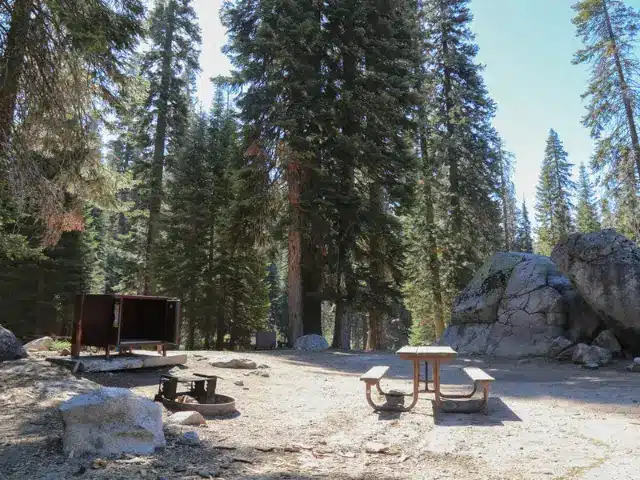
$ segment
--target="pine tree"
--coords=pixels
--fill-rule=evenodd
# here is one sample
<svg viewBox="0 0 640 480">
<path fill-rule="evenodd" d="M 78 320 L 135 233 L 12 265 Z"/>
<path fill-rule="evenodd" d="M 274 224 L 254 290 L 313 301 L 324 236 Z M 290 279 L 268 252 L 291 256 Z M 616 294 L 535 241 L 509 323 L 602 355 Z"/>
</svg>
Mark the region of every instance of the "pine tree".
<svg viewBox="0 0 640 480">
<path fill-rule="evenodd" d="M 585 165 L 581 163 L 579 169 L 579 177 L 577 191 L 577 196 L 576 229 L 580 232 L 586 233 L 599 231 L 601 229 L 593 187 L 588 175 Z"/>
<path fill-rule="evenodd" d="M 150 160 L 147 175 L 149 187 L 148 194 L 149 218 L 145 253 L 144 294 L 154 293 L 156 289 L 155 266 L 157 254 L 156 244 L 158 240 L 163 193 L 163 176 L 165 165 L 165 153 L 171 156 L 179 149 L 186 129 L 188 110 L 191 101 L 189 93 L 195 82 L 195 74 L 199 68 L 198 62 L 200 34 L 196 15 L 190 0 L 156 0 L 155 7 L 151 14 L 149 32 L 151 48 L 142 57 L 142 69 L 149 83 L 145 123 L 151 127 L 149 134 Z"/>
<path fill-rule="evenodd" d="M 624 4 L 623 0 L 580 0 L 572 7 L 576 13 L 572 23 L 576 26 L 576 35 L 582 40 L 584 47 L 575 53 L 574 64 L 587 64 L 591 66 L 591 79 L 583 98 L 589 98 L 587 113 L 583 120 L 584 125 L 591 129 L 591 135 L 597 142 L 594 164 L 599 170 L 615 167 L 617 157 L 622 149 L 627 149 L 637 170 L 636 174 L 640 177 L 640 144 L 636 125 L 638 89 L 635 79 L 640 71 L 635 49 L 636 36 L 640 28 L 640 14 L 635 9 Z M 629 187 L 637 190 L 637 183 Z"/>
<path fill-rule="evenodd" d="M 523 200 L 521 209 L 518 216 L 518 220 L 515 247 L 515 251 L 529 253 L 533 253 L 533 244 L 531 224 L 527 207 L 525 201 Z"/>
<path fill-rule="evenodd" d="M 544 255 L 549 255 L 556 244 L 562 237 L 568 235 L 573 229 L 571 214 L 573 208 L 572 197 L 575 187 L 571 177 L 572 164 L 567 161 L 568 156 L 556 132 L 551 128 L 547 141 L 536 194 L 536 204 L 537 238 L 536 251 Z"/>
<path fill-rule="evenodd" d="M 249 142 L 248 155 L 262 161 L 266 160 L 283 171 L 288 185 L 289 212 L 288 243 L 288 274 L 289 342 L 293 343 L 303 333 L 303 329 L 317 329 L 320 321 L 319 298 L 307 302 L 303 281 L 303 265 L 312 266 L 315 272 L 311 279 L 316 281 L 318 270 L 311 260 L 318 251 L 311 243 L 312 219 L 307 213 L 316 210 L 308 207 L 316 199 L 315 178 L 319 169 L 319 134 L 328 112 L 323 102 L 323 59 L 327 54 L 321 29 L 322 22 L 321 3 L 310 0 L 295 2 L 272 0 L 257 3 L 251 0 L 242 0 L 235 2 L 226 1 L 223 6 L 223 23 L 229 31 L 226 50 L 237 70 L 234 74 L 235 82 L 245 87 L 239 103 L 242 121 L 254 127 L 248 134 Z M 303 309 L 306 305 L 306 310 L 303 323 Z"/>
</svg>

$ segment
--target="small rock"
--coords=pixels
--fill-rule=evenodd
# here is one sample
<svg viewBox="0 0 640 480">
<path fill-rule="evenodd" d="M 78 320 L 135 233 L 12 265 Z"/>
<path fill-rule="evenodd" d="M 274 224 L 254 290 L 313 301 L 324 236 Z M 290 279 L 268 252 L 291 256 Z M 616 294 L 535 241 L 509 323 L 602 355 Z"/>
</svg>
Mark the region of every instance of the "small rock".
<svg viewBox="0 0 640 480">
<path fill-rule="evenodd" d="M 105 468 L 107 465 L 107 461 L 103 459 L 97 458 L 98 459 L 94 459 L 92 463 L 92 468 L 94 469 L 98 469 Z"/>
<path fill-rule="evenodd" d="M 567 338 L 562 336 L 557 336 L 552 342 L 547 352 L 547 356 L 551 358 L 556 358 L 569 348 L 575 344 Z"/>
<path fill-rule="evenodd" d="M 182 434 L 178 439 L 178 443 L 183 445 L 196 446 L 200 445 L 200 441 L 198 433 L 193 431 L 189 431 Z"/>
<path fill-rule="evenodd" d="M 259 370 L 255 370 L 249 373 L 253 374 L 251 375 L 259 376 L 265 378 L 269 378 L 270 376 L 268 372 Z"/>
<path fill-rule="evenodd" d="M 322 336 L 314 334 L 303 336 L 297 339 L 294 346 L 295 350 L 301 351 L 314 352 L 318 352 L 327 350 L 329 348 L 329 344 L 326 339 Z"/>
<path fill-rule="evenodd" d="M 270 368 L 270 366 L 266 364 L 261 364 L 256 368 L 261 369 L 266 369 Z"/>
<path fill-rule="evenodd" d="M 238 380 L 234 382 L 234 385 L 239 386 L 244 386 L 244 382 L 240 380 Z"/>
<path fill-rule="evenodd" d="M 189 395 L 180 395 L 175 398 L 175 401 L 180 403 L 191 404 L 195 404 L 199 403 L 197 400 Z"/>
<path fill-rule="evenodd" d="M 71 351 L 69 349 L 65 348 L 63 348 L 59 353 L 60 356 L 69 356 L 71 355 Z"/>
<path fill-rule="evenodd" d="M 184 472 L 188 469 L 185 466 L 181 465 L 176 465 L 173 469 L 174 472 L 179 473 Z"/>
<path fill-rule="evenodd" d="M 599 369 L 600 365 L 597 363 L 587 363 L 583 365 L 582 364 L 582 368 L 589 370 L 595 370 Z"/>
<path fill-rule="evenodd" d="M 181 411 L 175 413 L 169 417 L 166 424 L 175 425 L 201 425 L 206 424 L 206 420 L 204 418 L 199 412 L 193 411 Z"/>
<path fill-rule="evenodd" d="M 628 366 L 627 369 L 628 371 L 633 372 L 639 372 L 640 374 L 640 357 L 635 357 L 633 363 Z"/>
<path fill-rule="evenodd" d="M 216 477 L 217 473 L 217 471 L 200 470 L 196 473 L 202 478 L 205 478 L 210 479 L 208 478 Z"/>
<path fill-rule="evenodd" d="M 596 363 L 602 366 L 608 364 L 611 360 L 612 355 L 610 351 L 597 346 L 590 346 L 582 343 L 577 345 L 573 353 L 572 360 L 575 363 L 587 364 L 592 363 Z"/>
<path fill-rule="evenodd" d="M 386 445 L 382 444 L 373 442 L 366 444 L 365 449 L 366 453 L 374 454 L 378 454 L 387 453 L 389 449 L 390 448 Z"/>
<path fill-rule="evenodd" d="M 622 348 L 619 343 L 612 330 L 604 330 L 596 337 L 592 343 L 592 345 L 600 347 L 608 350 L 612 352 L 612 354 L 617 356 L 622 354 Z"/>
</svg>

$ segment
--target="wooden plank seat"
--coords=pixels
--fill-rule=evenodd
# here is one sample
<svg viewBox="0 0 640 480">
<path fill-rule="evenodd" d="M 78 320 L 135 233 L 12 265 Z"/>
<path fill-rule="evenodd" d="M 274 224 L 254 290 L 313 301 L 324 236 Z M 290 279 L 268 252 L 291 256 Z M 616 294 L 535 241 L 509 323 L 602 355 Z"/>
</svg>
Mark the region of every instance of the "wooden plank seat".
<svg viewBox="0 0 640 480">
<path fill-rule="evenodd" d="M 465 367 L 463 370 L 473 382 L 473 389 L 471 393 L 458 395 L 448 394 L 441 394 L 442 398 L 447 399 L 469 399 L 473 397 L 480 387 L 483 391 L 483 399 L 479 406 L 476 408 L 466 410 L 450 409 L 446 409 L 449 411 L 458 411 L 468 413 L 483 411 L 484 415 L 488 414 L 488 397 L 490 384 L 496 380 L 494 378 L 478 367 Z"/>
<path fill-rule="evenodd" d="M 406 411 L 408 409 L 402 405 L 376 405 L 371 398 L 371 387 L 375 386 L 380 395 L 391 396 L 404 396 L 404 393 L 394 392 L 386 393 L 381 389 L 380 384 L 381 379 L 384 377 L 389 369 L 389 366 L 374 366 L 359 378 L 362 381 L 366 383 L 366 399 L 370 406 L 376 411 L 383 410 Z"/>
</svg>

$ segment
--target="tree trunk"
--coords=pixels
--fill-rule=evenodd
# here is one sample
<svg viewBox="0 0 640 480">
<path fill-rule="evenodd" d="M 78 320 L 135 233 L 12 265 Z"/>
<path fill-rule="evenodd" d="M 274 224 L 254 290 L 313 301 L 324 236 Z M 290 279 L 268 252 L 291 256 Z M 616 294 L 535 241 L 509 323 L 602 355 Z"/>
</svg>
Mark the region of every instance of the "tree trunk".
<svg viewBox="0 0 640 480">
<path fill-rule="evenodd" d="M 343 204 L 339 210 L 338 249 L 336 301 L 336 314 L 333 344 L 333 348 L 346 348 L 342 343 L 344 330 L 346 321 L 345 316 L 351 313 L 351 305 L 355 298 L 357 288 L 353 274 L 352 261 L 352 255 L 355 245 L 354 218 L 353 197 L 354 175 L 354 158 L 357 153 L 343 149 L 340 160 L 342 165 L 339 186 Z M 343 52 L 343 72 L 344 90 L 348 92 L 354 92 L 356 83 L 357 69 L 357 58 L 349 48 Z M 342 133 L 347 138 L 352 137 L 359 131 L 359 119 L 355 117 L 350 109 L 346 109 L 341 113 Z M 345 21 L 345 31 L 343 37 L 343 43 L 350 46 L 355 40 L 355 27 L 353 19 Z"/>
<path fill-rule="evenodd" d="M 380 311 L 376 309 L 369 312 L 369 324 L 366 350 L 377 350 L 379 347 L 379 334 L 381 315 Z"/>
<path fill-rule="evenodd" d="M 341 343 L 341 348 L 345 350 L 351 350 L 351 332 L 353 325 L 353 317 L 352 312 L 349 312 L 343 316 L 342 336 Z"/>
<path fill-rule="evenodd" d="M 300 164 L 291 161 L 288 166 L 288 183 L 291 220 L 291 224 L 288 236 L 288 284 L 289 346 L 293 346 L 298 338 L 302 335 L 303 327 L 302 319 L 303 307 L 303 290 L 301 264 L 302 234 L 301 229 L 302 213 L 300 209 L 300 183 L 301 179 L 300 170 Z"/>
<path fill-rule="evenodd" d="M 31 11 L 33 0 L 16 0 L 11 11 L 11 19 L 8 32 L 5 41 L 4 50 L 0 66 L 0 161 L 3 161 L 9 147 L 17 98 L 24 65 L 24 58 L 31 20 Z"/>
<path fill-rule="evenodd" d="M 224 299 L 223 303 L 219 304 L 217 310 L 216 317 L 215 338 L 216 336 L 215 347 L 216 350 L 223 350 L 224 346 L 224 337 L 226 333 L 225 310 Z M 223 290 L 221 297 L 223 299 L 225 298 L 224 292 Z"/>
<path fill-rule="evenodd" d="M 163 177 L 168 115 L 168 105 L 171 85 L 173 52 L 173 40 L 175 24 L 174 12 L 175 0 L 170 0 L 167 7 L 166 20 L 166 32 L 163 46 L 161 83 L 158 101 L 158 115 L 154 143 L 154 149 L 151 169 L 149 213 L 149 221 L 146 248 L 146 265 L 144 279 L 144 294 L 153 294 L 156 290 L 156 274 L 155 270 L 156 244 L 160 223 L 160 219 L 163 195 Z"/>
<path fill-rule="evenodd" d="M 628 86 L 624 73 L 617 44 L 617 40 L 612 27 L 607 5 L 607 0 L 602 0 L 605 16 L 607 31 L 613 47 L 614 59 L 622 93 L 624 106 L 632 142 L 632 146 L 635 163 L 638 173 L 640 179 L 640 144 L 636 127 L 632 105 L 632 95 Z"/>
<path fill-rule="evenodd" d="M 436 337 L 440 337 L 445 329 L 443 314 L 442 288 L 440 274 L 440 260 L 438 256 L 438 244 L 435 229 L 436 227 L 435 222 L 434 201 L 432 188 L 432 184 L 434 176 L 434 167 L 431 162 L 431 158 L 428 151 L 427 140 L 427 134 L 423 125 L 420 134 L 420 145 L 423 164 L 424 190 L 426 213 L 426 222 L 427 228 L 426 241 L 428 252 L 428 267 L 430 275 L 430 285 L 432 293 L 434 305 L 434 324 L 436 333 Z"/>
<path fill-rule="evenodd" d="M 187 332 L 187 339 L 186 350 L 193 350 L 195 343 L 195 302 L 196 294 L 193 288 L 190 293 L 190 306 L 188 319 Z"/>
</svg>

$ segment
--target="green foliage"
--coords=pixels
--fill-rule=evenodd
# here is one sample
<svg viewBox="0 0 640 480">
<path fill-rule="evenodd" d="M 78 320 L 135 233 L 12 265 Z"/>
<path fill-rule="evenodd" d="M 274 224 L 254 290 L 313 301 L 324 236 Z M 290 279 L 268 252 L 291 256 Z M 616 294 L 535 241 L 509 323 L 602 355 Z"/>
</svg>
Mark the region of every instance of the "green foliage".
<svg viewBox="0 0 640 480">
<path fill-rule="evenodd" d="M 573 222 L 571 214 L 573 208 L 572 197 L 575 190 L 575 185 L 571 178 L 572 164 L 568 162 L 568 156 L 556 132 L 551 128 L 547 141 L 536 193 L 536 209 L 537 233 L 536 252 L 545 255 L 550 255 L 552 250 L 560 239 L 573 231 Z"/>
<path fill-rule="evenodd" d="M 71 342 L 67 340 L 56 340 L 49 346 L 49 351 L 54 351 L 58 352 L 66 349 L 70 351 L 71 351 Z"/>
<path fill-rule="evenodd" d="M 581 163 L 579 169 L 579 177 L 577 189 L 577 198 L 576 229 L 580 232 L 586 233 L 599 231 L 601 227 L 598 215 L 597 206 L 593 186 L 589 178 L 585 165 Z"/>
</svg>

